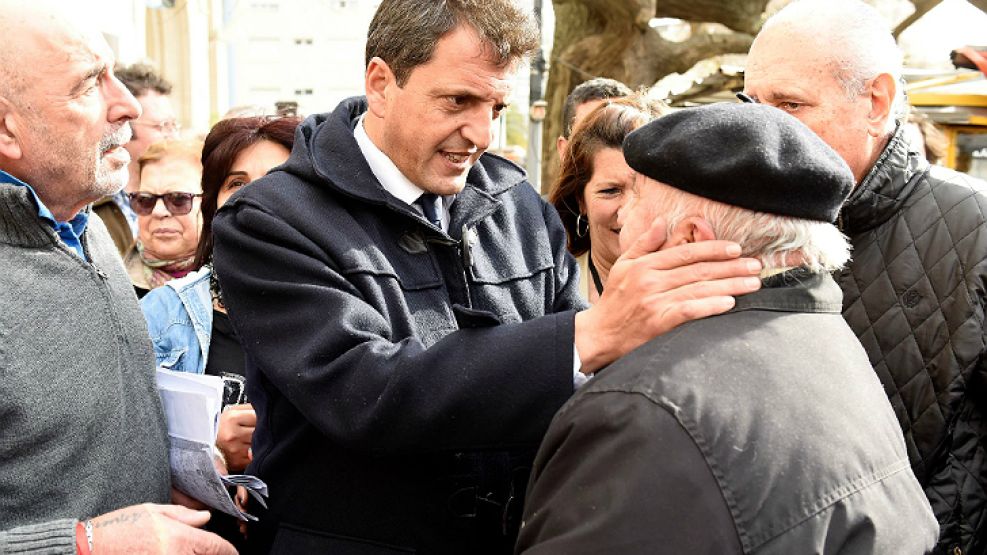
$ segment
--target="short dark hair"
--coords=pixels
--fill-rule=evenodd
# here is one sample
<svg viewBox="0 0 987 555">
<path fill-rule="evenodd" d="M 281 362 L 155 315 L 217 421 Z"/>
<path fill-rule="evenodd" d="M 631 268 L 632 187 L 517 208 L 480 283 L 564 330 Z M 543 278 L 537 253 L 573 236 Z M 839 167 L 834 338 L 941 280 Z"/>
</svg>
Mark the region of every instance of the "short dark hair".
<svg viewBox="0 0 987 555">
<path fill-rule="evenodd" d="M 575 129 L 555 185 L 549 195 L 548 200 L 557 210 L 566 232 L 568 249 L 576 257 L 588 251 L 591 247 L 589 233 L 580 237 L 576 230 L 580 213 L 580 200 L 594 172 L 594 157 L 600 151 L 607 148 L 621 149 L 625 137 L 636 129 L 668 112 L 668 108 L 664 103 L 648 99 L 643 93 L 633 93 L 629 96 L 611 99 L 591 112 Z"/>
<path fill-rule="evenodd" d="M 628 96 L 634 92 L 626 85 L 613 79 L 598 77 L 584 82 L 573 89 L 567 97 L 563 109 L 563 137 L 568 138 L 572 132 L 577 107 L 584 103 L 595 100 L 603 100 Z"/>
<path fill-rule="evenodd" d="M 169 95 L 172 90 L 172 84 L 160 76 L 151 65 L 140 63 L 136 63 L 128 66 L 119 65 L 114 68 L 114 74 L 128 89 L 136 98 L 152 91 L 162 95 Z"/>
<path fill-rule="evenodd" d="M 242 151 L 261 141 L 266 140 L 279 144 L 291 151 L 294 143 L 295 131 L 301 121 L 300 117 L 288 116 L 261 116 L 257 117 L 230 118 L 222 120 L 215 124 L 207 135 L 201 153 L 202 171 L 202 199 L 201 204 L 202 228 L 193 266 L 196 270 L 211 261 L 213 245 L 211 225 L 218 208 L 218 196 L 236 158 Z"/>
<path fill-rule="evenodd" d="M 475 30 L 499 65 L 506 65 L 534 51 L 539 45 L 539 32 L 532 15 L 523 10 L 512 0 L 431 0 L 424 2 L 420 0 L 382 0 L 370 24 L 366 45 L 365 60 L 367 64 L 375 57 L 381 58 L 394 73 L 398 86 L 403 87 L 414 68 L 429 61 L 439 40 L 447 33 L 463 24 Z"/>
</svg>

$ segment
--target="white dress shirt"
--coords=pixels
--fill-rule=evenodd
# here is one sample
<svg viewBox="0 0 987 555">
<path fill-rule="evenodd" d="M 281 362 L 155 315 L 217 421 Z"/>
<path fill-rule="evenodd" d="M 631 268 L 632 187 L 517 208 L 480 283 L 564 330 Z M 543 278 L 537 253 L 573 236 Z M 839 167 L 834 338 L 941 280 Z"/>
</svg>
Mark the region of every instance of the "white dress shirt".
<svg viewBox="0 0 987 555">
<path fill-rule="evenodd" d="M 421 213 L 420 207 L 414 203 L 425 191 L 410 181 L 397 167 L 392 160 L 375 145 L 366 133 L 363 123 L 364 119 L 362 115 L 354 130 L 354 136 L 361 152 L 368 163 L 372 172 L 386 191 L 398 199 L 415 208 Z M 440 210 L 441 228 L 447 233 L 450 219 L 449 208 L 456 195 L 449 195 L 440 197 L 442 201 L 442 210 Z"/>
</svg>

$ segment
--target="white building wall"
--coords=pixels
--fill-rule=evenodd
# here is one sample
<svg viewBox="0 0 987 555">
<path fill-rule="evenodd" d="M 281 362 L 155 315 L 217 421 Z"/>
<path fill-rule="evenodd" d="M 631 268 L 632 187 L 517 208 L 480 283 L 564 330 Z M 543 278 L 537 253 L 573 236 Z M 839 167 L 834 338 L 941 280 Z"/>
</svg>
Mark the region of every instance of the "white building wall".
<svg viewBox="0 0 987 555">
<path fill-rule="evenodd" d="M 219 34 L 228 49 L 229 91 L 229 106 L 254 105 L 272 106 L 275 101 L 298 101 L 301 114 L 331 111 L 342 99 L 364 93 L 365 46 L 366 32 L 380 0 L 216 0 L 225 2 L 227 13 Z M 520 69 L 512 102 L 517 110 L 527 114 L 529 70 L 526 66 Z M 533 0 L 523 0 L 530 8 Z"/>
<path fill-rule="evenodd" d="M 277 101 L 297 101 L 301 112 L 306 114 L 331 110 L 341 99 L 362 93 L 363 87 L 363 53 L 366 31 L 379 0 L 238 0 L 233 6 L 229 9 L 220 33 L 227 46 L 231 105 L 257 104 L 271 106 Z"/>
<path fill-rule="evenodd" d="M 89 0 L 92 6 L 87 12 L 93 16 L 93 20 L 104 35 L 121 63 L 129 64 L 146 57 L 145 0 Z"/>
</svg>

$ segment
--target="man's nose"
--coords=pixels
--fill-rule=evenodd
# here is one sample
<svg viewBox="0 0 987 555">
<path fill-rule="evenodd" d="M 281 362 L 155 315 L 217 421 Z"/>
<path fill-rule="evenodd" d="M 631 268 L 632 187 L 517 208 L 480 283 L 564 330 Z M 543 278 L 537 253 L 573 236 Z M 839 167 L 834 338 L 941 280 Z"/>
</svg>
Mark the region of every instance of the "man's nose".
<svg viewBox="0 0 987 555">
<path fill-rule="evenodd" d="M 112 75 L 104 81 L 105 85 L 103 90 L 105 99 L 107 104 L 107 120 L 112 123 L 120 123 L 137 119 L 141 115 L 142 111 L 141 105 L 134 96 L 119 79 Z"/>
<path fill-rule="evenodd" d="M 618 207 L 617 212 L 617 222 L 619 227 L 623 227 L 627 217 L 627 213 L 630 211 L 630 207 L 634 201 L 633 193 L 624 192 L 625 194 L 622 201 Z"/>
<path fill-rule="evenodd" d="M 488 148 L 492 141 L 493 122 L 494 121 L 492 113 L 489 107 L 477 107 L 477 109 L 472 110 L 467 114 L 467 118 L 462 127 L 462 134 L 464 138 L 475 146 L 480 151 L 484 151 Z"/>
</svg>

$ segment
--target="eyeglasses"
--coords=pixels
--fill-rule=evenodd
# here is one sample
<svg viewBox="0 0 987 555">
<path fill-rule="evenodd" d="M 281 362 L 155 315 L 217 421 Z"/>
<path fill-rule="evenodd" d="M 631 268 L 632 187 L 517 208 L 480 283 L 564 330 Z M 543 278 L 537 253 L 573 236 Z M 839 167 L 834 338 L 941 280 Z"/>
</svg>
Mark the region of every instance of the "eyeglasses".
<svg viewBox="0 0 987 555">
<path fill-rule="evenodd" d="M 137 120 L 130 123 L 133 125 L 137 125 L 154 128 L 164 134 L 175 135 L 179 133 L 181 129 L 181 125 L 176 120 L 169 120 L 157 123 L 145 122 Z"/>
<path fill-rule="evenodd" d="M 193 199 L 203 195 L 183 192 L 171 192 L 162 194 L 138 193 L 128 193 L 128 196 L 131 208 L 139 215 L 146 216 L 152 213 L 159 199 L 163 200 L 165 206 L 169 213 L 176 216 L 185 215 L 191 212 L 193 205 Z"/>
</svg>

